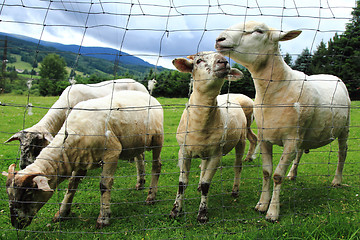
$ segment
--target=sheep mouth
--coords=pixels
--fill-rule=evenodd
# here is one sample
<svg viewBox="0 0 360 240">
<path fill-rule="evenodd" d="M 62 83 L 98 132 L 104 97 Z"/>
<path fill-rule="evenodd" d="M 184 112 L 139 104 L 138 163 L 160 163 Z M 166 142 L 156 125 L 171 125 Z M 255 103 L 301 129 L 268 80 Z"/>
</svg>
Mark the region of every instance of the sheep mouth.
<svg viewBox="0 0 360 240">
<path fill-rule="evenodd" d="M 32 222 L 33 218 L 32 217 L 26 218 L 21 218 L 16 216 L 12 216 L 11 218 L 11 222 L 13 227 L 19 229 L 23 229 L 28 226 Z"/>
<path fill-rule="evenodd" d="M 215 49 L 219 52 L 223 53 L 224 52 L 228 52 L 233 50 L 235 48 L 232 46 L 223 46 L 218 43 L 215 44 Z"/>
<path fill-rule="evenodd" d="M 219 68 L 214 71 L 214 75 L 217 77 L 221 78 L 225 77 L 228 73 L 229 72 L 229 68 L 225 67 L 221 67 L 223 68 Z"/>
</svg>

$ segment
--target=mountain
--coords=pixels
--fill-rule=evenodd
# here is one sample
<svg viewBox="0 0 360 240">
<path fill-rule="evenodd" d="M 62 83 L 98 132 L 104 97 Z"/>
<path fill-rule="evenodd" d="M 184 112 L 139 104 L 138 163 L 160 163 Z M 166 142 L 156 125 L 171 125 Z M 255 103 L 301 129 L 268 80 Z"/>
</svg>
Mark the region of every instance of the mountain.
<svg viewBox="0 0 360 240">
<path fill-rule="evenodd" d="M 118 68 L 123 72 L 129 71 L 127 72 L 134 74 L 137 72 L 145 73 L 155 66 L 138 57 L 129 54 L 124 52 L 121 52 L 115 49 L 102 47 L 88 47 L 76 45 L 67 45 L 59 43 L 45 41 L 41 40 L 39 44 L 39 40 L 37 39 L 21 35 L 4 33 L 0 33 L 0 39 L 4 39 L 5 35 L 12 40 L 14 47 L 25 48 L 30 53 L 40 45 L 38 50 L 42 52 L 50 52 L 56 53 L 64 57 L 67 62 L 68 66 L 72 66 L 71 64 L 74 60 L 74 56 L 78 55 L 80 48 L 80 53 L 83 59 L 90 64 L 92 68 L 97 68 L 101 71 L 111 74 L 113 73 L 114 66 L 116 58 L 118 58 Z M 89 59 L 93 59 L 93 63 L 95 58 L 105 60 L 106 62 L 102 61 L 94 61 L 100 63 L 97 65 L 91 64 Z M 159 70 L 165 70 L 161 67 L 158 67 Z M 72 55 L 72 59 L 67 55 Z M 15 42 L 21 43 L 17 45 Z M 116 56 L 120 54 L 120 58 Z M 55 48 L 58 51 L 54 51 Z M 19 51 L 13 51 L 14 53 Z M 103 66 L 106 65 L 106 68 Z"/>
<path fill-rule="evenodd" d="M 43 41 L 40 42 L 41 45 L 46 46 L 53 47 L 62 51 L 72 52 L 78 54 L 79 52 L 79 48 L 80 48 L 80 54 L 84 56 L 86 56 L 103 59 L 114 62 L 118 53 L 120 56 L 120 51 L 119 51 L 115 49 L 102 47 L 88 47 L 82 46 L 81 48 L 77 45 L 66 45 L 58 43 L 49 42 Z M 124 52 L 121 52 L 120 61 L 121 63 L 139 65 L 149 67 L 155 67 L 155 66 L 145 61 L 140 58 L 136 57 Z"/>
</svg>

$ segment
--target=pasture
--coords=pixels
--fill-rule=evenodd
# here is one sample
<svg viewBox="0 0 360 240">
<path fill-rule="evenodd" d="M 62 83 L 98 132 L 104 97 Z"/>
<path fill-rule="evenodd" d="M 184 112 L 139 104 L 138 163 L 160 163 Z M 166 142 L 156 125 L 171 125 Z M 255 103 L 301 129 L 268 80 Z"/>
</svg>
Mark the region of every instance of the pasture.
<svg viewBox="0 0 360 240">
<path fill-rule="evenodd" d="M 87 176 L 83 179 L 75 196 L 71 218 L 57 223 L 52 223 L 52 218 L 58 209 L 67 187 L 67 181 L 63 182 L 50 200 L 39 212 L 31 225 L 21 231 L 12 227 L 9 216 L 8 199 L 5 188 L 5 177 L 0 177 L 0 239 L 170 239 L 187 238 L 226 239 L 360 239 L 360 216 L 359 212 L 360 202 L 359 160 L 360 146 L 360 101 L 352 101 L 351 116 L 351 123 L 348 154 L 345 165 L 342 187 L 334 188 L 330 186 L 337 163 L 337 141 L 325 147 L 313 150 L 308 154 L 304 154 L 301 160 L 296 182 L 286 181 L 283 185 L 281 196 L 281 214 L 279 222 L 271 223 L 266 221 L 263 214 L 253 211 L 259 197 L 262 183 L 261 155 L 252 162 L 247 162 L 243 164 L 239 197 L 235 199 L 231 196 L 234 152 L 224 157 L 211 185 L 209 195 L 209 223 L 199 224 L 196 219 L 201 194 L 197 191 L 200 159 L 194 159 L 191 165 L 190 182 L 185 194 L 186 198 L 182 215 L 176 220 L 169 219 L 169 214 L 172 208 L 178 186 L 179 171 L 177 165 L 178 146 L 175 135 L 179 120 L 187 99 L 183 98 L 158 98 L 164 109 L 164 128 L 165 139 L 162 155 L 162 167 L 157 197 L 155 205 L 145 205 L 147 190 L 135 190 L 136 178 L 135 162 L 119 161 L 111 197 L 112 208 L 111 225 L 99 230 L 94 227 L 99 211 L 100 192 L 99 187 L 100 169 L 89 171 Z M 13 133 L 33 125 L 45 114 L 50 106 L 56 101 L 57 97 L 33 97 L 9 95 L 0 95 L 0 144 L 0 171 L 7 171 L 9 164 L 18 163 L 19 151 L 18 142 L 3 144 Z M 151 157 L 148 152 L 145 157 L 147 174 L 151 173 Z M 282 148 L 274 147 L 274 163 L 277 164 Z M 27 103 L 33 104 L 32 115 L 28 115 L 26 108 Z M 145 187 L 149 186 L 151 176 L 147 175 Z"/>
</svg>

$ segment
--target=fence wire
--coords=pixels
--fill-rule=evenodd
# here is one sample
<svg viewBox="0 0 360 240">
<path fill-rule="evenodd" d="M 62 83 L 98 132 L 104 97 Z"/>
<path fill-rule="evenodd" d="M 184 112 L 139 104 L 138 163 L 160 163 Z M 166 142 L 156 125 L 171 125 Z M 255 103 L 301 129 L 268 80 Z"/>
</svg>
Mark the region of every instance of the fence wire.
<svg viewBox="0 0 360 240">
<path fill-rule="evenodd" d="M 234 84 L 229 82 L 222 91 L 227 96 L 224 105 L 218 106 L 187 102 L 196 91 L 195 84 L 205 84 L 212 79 L 193 77 L 188 80 L 178 79 L 188 85 L 187 95 L 180 98 L 165 98 L 159 94 L 154 93 L 160 104 L 150 95 L 146 95 L 144 105 L 136 105 L 142 98 L 134 96 L 134 100 L 121 98 L 121 85 L 132 89 L 140 83 L 145 90 L 149 79 L 143 76 L 132 76 L 136 81 L 127 78 L 121 82 L 114 80 L 101 84 L 86 84 L 86 95 L 78 91 L 74 75 L 68 77 L 67 88 L 60 97 L 44 98 L 34 95 L 33 86 L 43 80 L 35 74 L 41 54 L 70 54 L 74 57 L 69 65 L 69 73 L 77 73 L 80 62 L 102 55 L 110 56 L 113 68 L 110 74 L 115 80 L 127 59 L 137 57 L 146 60 L 147 71 L 152 71 L 157 84 L 161 84 L 160 74 L 168 68 L 175 72 L 172 62 L 173 58 L 185 57 L 203 51 L 214 51 L 216 37 L 231 25 L 252 20 L 261 21 L 282 32 L 295 29 L 304 32 L 298 38 L 281 44 L 281 55 L 289 54 L 295 59 L 301 56 L 301 51 L 306 48 L 313 54 L 321 41 L 326 42 L 336 35 L 341 35 L 352 18 L 353 8 L 357 6 L 357 1 L 310 1 L 282 0 L 269 2 L 261 0 L 234 1 L 208 0 L 194 2 L 171 0 L 158 1 L 136 0 L 120 1 L 90 0 L 68 1 L 64 0 L 10 1 L 3 0 L 0 9 L 0 31 L 8 34 L 9 41 L 17 34 L 31 37 L 37 48 L 28 54 L 33 57 L 32 72 L 26 79 L 27 89 L 25 98 L 7 94 L 0 96 L 0 107 L 2 114 L 0 125 L 1 148 L 0 153 L 1 170 L 11 175 L 9 165 L 15 162 L 19 187 L 1 177 L 0 208 L 0 236 L 4 239 L 25 238 L 60 239 L 121 239 L 126 238 L 141 239 L 222 238 L 228 239 L 251 238 L 267 239 L 280 238 L 359 238 L 359 136 L 360 128 L 359 101 L 353 101 L 350 106 L 334 102 L 334 92 L 330 103 L 321 104 L 313 103 L 298 105 L 286 102 L 275 103 L 259 102 L 253 107 L 241 106 L 244 111 L 252 109 L 261 113 L 251 126 L 259 138 L 260 146 L 270 141 L 285 143 L 299 140 L 301 131 L 314 132 L 319 130 L 309 125 L 301 125 L 300 116 L 296 124 L 281 126 L 280 131 L 297 131 L 294 136 L 281 136 L 276 139 L 265 138 L 266 131 L 279 130 L 275 120 L 269 127 L 264 119 L 265 112 L 291 108 L 324 111 L 331 109 L 333 123 L 337 110 L 350 109 L 350 121 L 347 154 L 341 187 L 333 187 L 332 182 L 338 162 L 338 149 L 337 140 L 317 149 L 296 149 L 295 155 L 301 151 L 296 181 L 285 180 L 287 174 L 281 177 L 283 181 L 280 199 L 273 200 L 281 207 L 279 219 L 267 221 L 264 213 L 253 210 L 264 191 L 263 179 L 273 179 L 266 176 L 266 164 L 273 164 L 272 172 L 277 174 L 276 165 L 280 162 L 280 168 L 291 168 L 292 162 L 281 166 L 283 158 L 295 153 L 285 151 L 283 147 L 274 145 L 271 161 L 261 162 L 266 156 L 265 148 L 257 149 L 253 160 L 233 165 L 237 154 L 234 150 L 224 153 L 226 136 L 230 133 L 244 128 L 228 128 L 235 120 L 228 114 L 240 107 L 231 103 L 231 94 L 242 92 L 234 89 Z M 29 182 L 19 179 L 27 173 L 19 169 L 21 163 L 31 155 L 21 155 L 25 151 L 40 152 L 44 146 L 40 141 L 24 142 L 23 138 L 40 132 L 43 138 L 49 132 L 54 139 L 27 170 L 41 170 L 40 176 L 46 176 L 54 192 L 50 199 L 40 198 L 39 185 L 21 185 Z M 212 112 L 225 108 L 223 125 L 199 130 L 192 128 L 190 115 L 199 112 Z M 212 142 L 204 151 L 215 145 L 221 150 L 191 159 L 187 149 L 203 148 L 208 139 L 201 139 L 196 142 L 190 140 L 208 131 L 221 132 L 220 142 Z M 14 226 L 13 220 L 22 216 L 22 211 L 10 210 L 9 206 L 25 210 L 44 203 L 27 227 Z M 306 79 L 281 79 L 253 78 L 265 84 L 280 82 L 295 83 L 301 81 L 302 85 L 296 104 L 302 99 Z M 164 114 L 163 128 L 161 132 L 154 132 L 153 112 L 161 108 Z M 67 205 L 60 203 L 76 190 L 70 209 L 57 219 L 53 217 Z M 232 189 L 235 169 L 242 169 L 239 188 L 236 198 Z M 207 203 L 207 223 L 203 224 L 197 222 L 198 212 L 205 211 L 199 203 L 205 199 Z M 75 45 L 76 51 L 60 50 L 48 42 Z M 182 198 L 182 211 L 174 220 L 174 199 Z M 110 217 L 109 226 L 97 225 L 99 210 L 102 218 Z M 213 170 L 217 171 L 211 182 L 204 182 L 203 174 Z M 219 164 L 208 168 L 200 167 L 212 161 L 214 156 L 220 159 Z M 182 115 L 188 117 L 184 119 L 184 132 L 179 132 L 178 126 Z M 134 142 L 125 148 L 113 143 L 119 141 Z M 244 134 L 241 140 L 247 141 L 243 160 L 249 148 L 249 140 Z M 338 127 L 333 124 L 322 130 L 334 132 Z M 84 50 L 90 46 L 102 46 L 91 53 Z M 163 145 L 150 145 L 158 138 L 163 138 Z M 304 142 L 309 145 L 320 143 L 305 137 Z M 107 160 L 108 155 L 119 153 L 122 159 L 114 158 Z M 128 116 L 144 113 L 143 117 L 127 120 Z M 11 50 L 24 51 L 25 46 L 14 46 Z M 346 84 L 357 84 L 357 79 L 346 79 Z M 149 187 L 155 177 L 159 177 L 157 186 Z M 161 149 L 161 163 L 156 165 L 159 161 L 155 153 Z M 346 59 L 346 54 L 325 57 Z M 16 141 L 3 142 L 18 133 Z M 185 135 L 183 142 L 177 141 L 176 135 Z M 72 172 L 86 164 L 86 171 Z M 41 130 L 32 127 L 39 122 L 43 124 Z M 43 50 L 42 45 L 53 46 L 52 50 Z M 230 54 L 227 59 L 232 66 L 235 62 Z M 16 193 L 9 199 L 6 189 Z M 150 195 L 157 191 L 156 198 L 148 201 Z M 322 79 L 323 84 L 338 80 Z M 134 124 L 129 127 L 121 129 L 121 124 Z M 111 47 L 117 51 L 105 51 L 104 47 Z M 121 105 L 116 99 L 121 99 L 127 104 Z M 267 87 L 264 96 L 272 93 Z M 255 121 L 266 128 L 257 128 Z M 103 115 L 101 122 L 94 121 Z M 101 101 L 90 100 L 103 97 Z M 288 116 L 279 116 L 279 121 Z M 75 119 L 82 124 L 73 124 Z M 144 141 L 140 147 L 137 141 Z M 111 199 L 108 193 L 111 186 Z"/>
</svg>

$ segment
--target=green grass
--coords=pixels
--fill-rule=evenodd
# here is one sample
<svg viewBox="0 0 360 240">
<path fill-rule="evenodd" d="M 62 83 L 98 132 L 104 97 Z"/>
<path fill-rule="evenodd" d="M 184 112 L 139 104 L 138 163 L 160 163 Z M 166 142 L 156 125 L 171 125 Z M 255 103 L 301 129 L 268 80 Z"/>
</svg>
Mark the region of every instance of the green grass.
<svg viewBox="0 0 360 240">
<path fill-rule="evenodd" d="M 63 182 L 48 203 L 39 212 L 30 226 L 23 230 L 17 230 L 12 227 L 9 218 L 8 199 L 5 189 L 5 177 L 0 178 L 1 189 L 0 194 L 0 239 L 148 239 L 187 238 L 192 239 L 202 237 L 208 239 L 360 239 L 360 217 L 359 174 L 360 164 L 359 157 L 360 143 L 360 102 L 352 102 L 352 110 L 348 157 L 345 165 L 343 183 L 347 185 L 336 189 L 330 187 L 337 161 L 337 142 L 303 155 L 296 182 L 286 181 L 283 185 L 281 196 L 281 220 L 276 223 L 265 222 L 264 215 L 253 210 L 261 191 L 262 175 L 261 163 L 258 158 L 253 162 L 244 164 L 240 189 L 240 196 L 235 200 L 230 194 L 232 186 L 233 172 L 232 168 L 234 152 L 224 157 L 221 163 L 222 168 L 217 171 L 209 192 L 209 223 L 202 225 L 195 222 L 201 195 L 196 190 L 198 181 L 200 160 L 193 159 L 190 177 L 190 185 L 186 191 L 184 214 L 174 221 L 168 218 L 177 191 L 178 179 L 177 155 L 178 149 L 175 133 L 186 99 L 178 99 L 158 98 L 164 106 L 165 122 L 165 142 L 162 154 L 162 174 L 159 181 L 159 189 L 156 204 L 149 206 L 144 203 L 147 194 L 147 190 L 135 191 L 136 175 L 135 164 L 125 161 L 119 161 L 112 193 L 112 220 L 110 226 L 100 230 L 95 229 L 96 219 L 99 213 L 99 181 L 100 169 L 91 171 L 81 184 L 74 200 L 73 219 L 59 223 L 52 223 L 51 219 L 58 209 L 67 185 L 67 181 Z M 0 95 L 0 102 L 7 106 L 0 106 L 0 140 L 1 144 L 0 155 L 0 170 L 5 172 L 10 164 L 18 161 L 18 143 L 2 144 L 12 133 L 32 125 L 41 118 L 56 99 L 52 97 L 31 97 L 28 101 L 27 96 Z M 22 105 L 29 103 L 37 107 L 32 109 L 33 115 L 29 116 Z M 151 158 L 149 153 L 146 153 L 146 172 L 151 173 Z M 274 162 L 277 163 L 281 153 L 281 148 L 274 147 Z M 146 186 L 150 185 L 150 176 L 146 176 Z"/>
<path fill-rule="evenodd" d="M 8 63 L 7 66 L 15 66 L 16 69 L 20 69 L 24 70 L 26 69 L 30 71 L 34 68 L 32 66 L 31 64 L 27 62 L 21 61 L 21 56 L 16 54 L 12 54 L 12 56 L 16 58 L 16 62 L 14 63 Z M 36 68 L 33 70 L 38 71 L 39 71 L 39 68 Z"/>
</svg>

